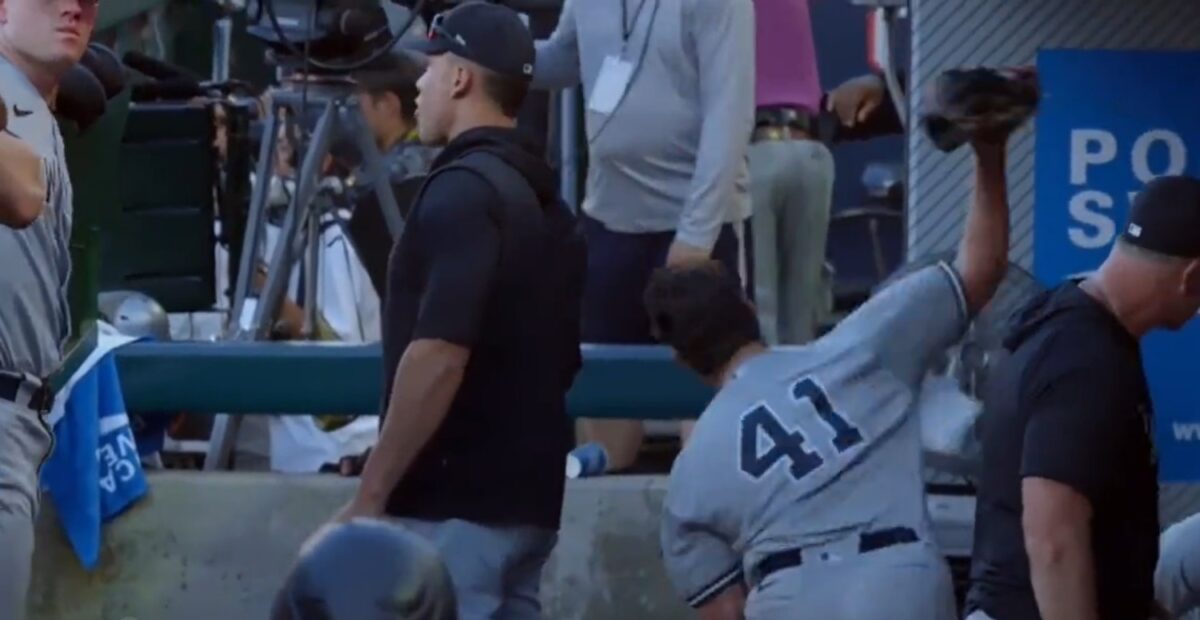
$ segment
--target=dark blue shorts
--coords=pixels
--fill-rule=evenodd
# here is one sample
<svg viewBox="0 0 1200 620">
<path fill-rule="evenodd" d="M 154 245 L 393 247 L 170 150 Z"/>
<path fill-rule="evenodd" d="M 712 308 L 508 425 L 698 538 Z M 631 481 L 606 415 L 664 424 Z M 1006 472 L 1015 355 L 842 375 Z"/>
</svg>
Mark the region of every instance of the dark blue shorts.
<svg viewBox="0 0 1200 620">
<path fill-rule="evenodd" d="M 598 221 L 583 214 L 580 219 L 587 245 L 588 261 L 582 313 L 582 341 L 589 343 L 626 344 L 646 344 L 655 343 L 643 302 L 643 294 L 653 270 L 664 265 L 669 248 L 675 237 L 674 231 L 655 233 L 623 233 L 611 231 Z M 740 242 L 733 223 L 722 227 L 713 251 L 713 258 L 720 261 L 734 274 L 738 274 L 740 258 L 745 257 L 747 274 L 754 273 L 751 261 L 749 227 L 738 223 L 746 232 Z M 753 290 L 752 282 L 746 282 L 748 292 Z"/>
</svg>

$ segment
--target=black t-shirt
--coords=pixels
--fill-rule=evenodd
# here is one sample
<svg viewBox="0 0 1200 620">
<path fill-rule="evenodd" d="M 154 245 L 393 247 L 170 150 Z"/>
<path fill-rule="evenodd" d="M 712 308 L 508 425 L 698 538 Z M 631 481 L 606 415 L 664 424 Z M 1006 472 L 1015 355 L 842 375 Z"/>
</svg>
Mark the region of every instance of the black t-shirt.
<svg viewBox="0 0 1200 620">
<path fill-rule="evenodd" d="M 474 171 L 448 168 L 431 174 L 389 259 L 388 283 L 384 306 L 384 385 L 389 388 L 408 343 L 424 339 L 445 341 L 471 349 L 462 381 L 445 419 L 396 488 L 388 504 L 388 514 L 435 520 L 457 518 L 492 524 L 518 524 L 557 528 L 561 512 L 565 456 L 571 445 L 571 426 L 565 410 L 565 396 L 577 368 L 579 307 L 585 258 L 581 246 L 569 255 L 563 237 L 575 227 L 569 210 L 516 203 Z M 482 129 L 469 132 L 448 145 L 435 164 L 440 169 L 475 149 L 500 150 L 544 197 L 554 193 L 546 184 L 554 175 L 540 158 L 518 144 L 512 130 Z M 386 413 L 391 389 L 385 389 L 383 406 Z"/>
<path fill-rule="evenodd" d="M 1138 344 L 1108 310 L 1072 282 L 1062 285 L 1032 303 L 1023 313 L 1008 342 L 1012 355 L 999 363 L 987 387 L 981 430 L 983 465 L 977 501 L 971 589 L 967 599 L 968 610 L 981 609 L 998 620 L 1036 620 L 1040 618 L 1032 586 L 1022 527 L 1022 479 L 1032 476 L 1066 484 L 1087 498 L 1092 505 L 1092 547 L 1100 618 L 1115 620 L 1139 620 L 1150 617 L 1158 543 L 1157 462 L 1151 436 L 1152 412 Z"/>
</svg>

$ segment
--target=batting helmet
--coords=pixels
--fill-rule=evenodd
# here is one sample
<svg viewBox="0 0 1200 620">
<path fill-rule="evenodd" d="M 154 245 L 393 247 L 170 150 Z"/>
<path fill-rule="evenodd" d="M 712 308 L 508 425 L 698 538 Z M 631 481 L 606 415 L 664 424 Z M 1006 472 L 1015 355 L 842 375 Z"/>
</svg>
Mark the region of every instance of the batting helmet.
<svg viewBox="0 0 1200 620">
<path fill-rule="evenodd" d="M 379 520 L 358 519 L 350 523 L 331 526 L 319 533 L 302 549 L 298 560 L 276 598 L 271 620 L 457 620 L 456 602 L 450 577 L 436 550 L 429 542 L 398 525 Z"/>
<path fill-rule="evenodd" d="M 102 317 L 122 334 L 139 338 L 150 337 L 160 341 L 171 341 L 169 316 L 160 303 L 149 296 L 136 291 L 120 290 L 99 293 L 98 309 Z"/>
</svg>

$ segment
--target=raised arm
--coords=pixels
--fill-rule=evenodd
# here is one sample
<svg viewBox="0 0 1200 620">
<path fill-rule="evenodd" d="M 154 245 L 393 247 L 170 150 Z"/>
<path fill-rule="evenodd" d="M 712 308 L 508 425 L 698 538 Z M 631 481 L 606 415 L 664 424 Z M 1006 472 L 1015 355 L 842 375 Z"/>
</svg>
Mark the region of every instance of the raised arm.
<svg viewBox="0 0 1200 620">
<path fill-rule="evenodd" d="M 942 263 L 911 273 L 872 298 L 839 324 L 833 335 L 845 341 L 845 346 L 867 346 L 876 351 L 885 367 L 910 386 L 919 386 L 931 363 L 962 336 L 974 314 L 990 300 L 1003 277 L 1007 265 L 1009 216 L 1007 199 L 1004 144 L 976 145 L 975 195 L 967 216 L 958 256 L 953 265 Z"/>
<path fill-rule="evenodd" d="M 573 9 L 575 0 L 566 0 L 563 5 L 557 26 L 549 38 L 535 42 L 537 55 L 534 69 L 533 86 L 540 89 L 555 90 L 580 85 L 581 75 L 577 33 Z"/>
<path fill-rule="evenodd" d="M 1007 270 L 1009 246 L 1009 211 L 1006 172 L 1006 143 L 1001 141 L 994 143 L 975 143 L 975 185 L 973 201 L 968 213 L 963 234 L 954 266 L 961 276 L 967 307 L 972 314 L 980 310 L 994 295 Z"/>
<path fill-rule="evenodd" d="M 689 34 L 695 45 L 700 84 L 699 99 L 703 121 L 696 165 L 672 251 L 676 256 L 680 247 L 686 248 L 683 253 L 700 254 L 704 259 L 710 253 L 728 211 L 735 203 L 737 177 L 747 156 L 754 119 L 755 55 L 754 13 L 752 0 L 695 0 Z"/>
</svg>

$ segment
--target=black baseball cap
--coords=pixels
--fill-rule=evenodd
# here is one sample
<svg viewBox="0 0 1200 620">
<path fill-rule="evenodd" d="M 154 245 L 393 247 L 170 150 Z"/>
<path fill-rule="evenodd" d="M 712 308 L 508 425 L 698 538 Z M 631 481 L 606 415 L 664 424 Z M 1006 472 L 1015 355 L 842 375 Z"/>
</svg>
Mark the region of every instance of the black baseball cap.
<svg viewBox="0 0 1200 620">
<path fill-rule="evenodd" d="M 309 547 L 303 549 L 274 599 L 271 620 L 455 620 L 457 603 L 450 576 L 433 544 L 394 522 L 376 519 L 357 519 L 348 523 L 332 526 L 322 535 L 316 535 Z"/>
<path fill-rule="evenodd" d="M 505 6 L 483 1 L 471 1 L 435 16 L 430 25 L 427 38 L 407 45 L 409 49 L 431 56 L 450 53 L 478 64 L 500 75 L 527 80 L 532 79 L 534 62 L 536 54 L 531 33 L 517 12 Z"/>
<path fill-rule="evenodd" d="M 1164 176 L 1156 179 L 1147 184 L 1134 200 L 1122 238 L 1125 243 L 1159 254 L 1183 258 L 1200 258 L 1200 179 L 1186 176 Z"/>
</svg>

